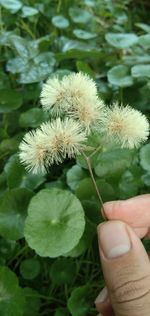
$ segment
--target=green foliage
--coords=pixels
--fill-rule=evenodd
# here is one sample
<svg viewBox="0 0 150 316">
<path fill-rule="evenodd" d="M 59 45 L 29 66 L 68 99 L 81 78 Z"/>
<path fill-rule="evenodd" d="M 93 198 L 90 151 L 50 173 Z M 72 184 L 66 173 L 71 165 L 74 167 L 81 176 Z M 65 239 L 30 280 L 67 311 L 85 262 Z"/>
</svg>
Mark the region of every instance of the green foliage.
<svg viewBox="0 0 150 316">
<path fill-rule="evenodd" d="M 30 247 L 34 249 L 41 256 L 56 257 L 62 255 L 71 250 L 76 246 L 82 235 L 84 230 L 85 223 L 83 210 L 79 200 L 72 194 L 68 191 L 64 191 L 59 189 L 54 189 L 48 190 L 45 189 L 40 191 L 31 201 L 28 210 L 28 214 L 25 225 L 25 237 Z M 74 222 L 76 224 L 74 227 Z"/>
<path fill-rule="evenodd" d="M 22 99 L 21 94 L 20 94 L 16 91 L 6 89 L 2 89 L 0 95 L 0 111 L 1 113 L 5 113 L 10 112 L 19 108 L 22 104 Z"/>
<path fill-rule="evenodd" d="M 71 313 L 72 316 L 85 316 L 89 312 L 90 304 L 90 286 L 88 285 L 84 285 L 86 286 L 79 287 L 74 290 L 73 291 L 69 300 L 68 301 L 68 308 Z"/>
<path fill-rule="evenodd" d="M 68 284 L 72 283 L 76 275 L 76 266 L 73 260 L 72 260 L 68 258 L 60 258 L 53 262 L 53 263 L 50 269 L 50 277 L 53 282 L 58 285 L 64 284 Z"/>
<path fill-rule="evenodd" d="M 141 149 L 140 154 L 140 162 L 144 170 L 150 171 L 150 144 L 146 144 L 148 145 L 144 145 Z"/>
<path fill-rule="evenodd" d="M 67 19 L 64 17 L 60 15 L 56 15 L 58 16 L 54 16 L 52 19 L 52 21 L 53 25 L 57 27 L 57 28 L 64 29 L 68 27 L 69 26 L 69 22 L 68 19 Z"/>
<path fill-rule="evenodd" d="M 7 238 L 13 240 L 17 240 L 23 237 L 23 234 L 24 222 L 27 212 L 27 208 L 29 201 L 32 196 L 32 192 L 22 188 L 17 188 L 19 189 L 15 189 L 7 191 L 0 197 L 0 235 L 7 239 Z"/>
<path fill-rule="evenodd" d="M 121 173 L 125 168 L 129 168 L 132 162 L 133 153 L 131 150 L 125 149 L 120 149 L 116 148 L 118 149 L 113 149 L 102 153 L 98 155 L 96 161 L 94 165 L 95 169 L 95 172 L 98 176 L 103 177 L 109 176 L 113 174 Z"/>
<path fill-rule="evenodd" d="M 108 71 L 108 80 L 112 85 L 116 85 L 120 87 L 125 87 L 132 86 L 133 84 L 133 79 L 130 75 L 129 72 L 129 68 L 125 65 L 119 65 L 114 67 Z"/>
<path fill-rule="evenodd" d="M 29 280 L 31 280 L 37 277 L 40 272 L 40 265 L 39 261 L 35 258 L 31 258 L 29 259 L 23 260 L 20 265 L 20 272 L 23 278 Z"/>
<path fill-rule="evenodd" d="M 25 301 L 24 316 L 35 316 L 37 315 L 40 308 L 40 303 L 41 305 L 40 299 L 38 295 L 38 292 L 32 289 L 33 288 L 25 287 L 23 290 L 24 295 L 25 297 Z"/>
<path fill-rule="evenodd" d="M 108 43 L 114 47 L 120 49 L 124 49 L 128 48 L 133 45 L 137 43 L 138 39 L 138 38 L 135 34 L 127 33 L 106 33 L 105 38 Z"/>
<path fill-rule="evenodd" d="M 0 272 L 1 288 L 1 292 L 0 311 L 1 315 L 8 316 L 8 315 L 13 316 L 22 316 L 24 308 L 25 300 L 23 293 L 23 290 L 19 287 L 18 282 L 18 280 L 16 276 L 11 270 L 6 267 L 0 267 Z"/>
<path fill-rule="evenodd" d="M 29 174 L 19 162 L 18 147 L 23 135 L 32 128 L 37 128 L 41 123 L 50 119 L 50 115 L 42 111 L 39 100 L 42 84 L 48 77 L 52 77 L 56 74 L 60 78 L 72 72 L 82 71 L 95 80 L 100 97 L 109 105 L 116 101 L 124 105 L 128 104 L 140 110 L 150 118 L 150 36 L 149 13 L 146 1 L 137 4 L 132 1 L 81 0 L 77 2 L 69 0 L 62 1 L 0 0 L 0 46 L 1 54 L 0 89 L 0 275 L 1 285 L 0 316 L 70 316 L 97 315 L 93 305 L 94 299 L 104 284 L 103 278 L 100 270 L 96 232 L 96 225 L 103 221 L 100 212 L 100 204 L 91 180 L 85 160 L 79 155 L 76 160 L 66 160 L 62 165 L 51 167 L 46 176 Z M 91 149 L 100 146 L 100 150 L 90 159 L 97 185 L 101 193 L 103 201 L 129 198 L 138 194 L 149 193 L 150 185 L 150 143 L 145 144 L 139 149 L 132 151 L 111 147 L 98 135 L 92 135 L 88 140 L 89 149 L 86 154 L 91 154 Z M 150 243 L 147 239 L 144 244 L 148 251 L 150 247 Z"/>
</svg>

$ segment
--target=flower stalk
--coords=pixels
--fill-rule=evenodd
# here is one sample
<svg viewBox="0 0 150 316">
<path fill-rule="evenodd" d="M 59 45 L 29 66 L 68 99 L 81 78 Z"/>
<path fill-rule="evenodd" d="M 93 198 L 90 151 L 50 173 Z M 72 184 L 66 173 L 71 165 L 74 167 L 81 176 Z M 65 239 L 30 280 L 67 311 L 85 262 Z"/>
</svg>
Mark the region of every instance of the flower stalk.
<svg viewBox="0 0 150 316">
<path fill-rule="evenodd" d="M 90 155 L 89 157 L 85 155 L 87 154 L 84 153 L 84 151 L 80 151 L 85 160 L 87 164 L 91 179 L 95 188 L 98 198 L 100 202 L 101 207 L 101 211 L 102 217 L 105 219 L 103 220 L 107 220 L 106 215 L 105 217 L 104 205 L 99 189 L 96 183 L 95 179 L 91 165 Z"/>
</svg>

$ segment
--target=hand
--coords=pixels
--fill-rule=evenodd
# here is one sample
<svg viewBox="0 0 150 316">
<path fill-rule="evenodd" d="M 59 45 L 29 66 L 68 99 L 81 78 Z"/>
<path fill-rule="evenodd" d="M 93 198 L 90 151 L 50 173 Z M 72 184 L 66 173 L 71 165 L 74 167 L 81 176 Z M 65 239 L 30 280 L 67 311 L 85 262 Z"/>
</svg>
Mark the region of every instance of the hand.
<svg viewBox="0 0 150 316">
<path fill-rule="evenodd" d="M 141 237 L 148 236 L 150 239 L 150 194 L 146 195 L 138 196 L 125 201 L 117 201 L 105 203 L 104 207 L 106 215 L 109 221 L 98 226 L 98 234 L 100 255 L 106 286 L 97 298 L 95 302 L 97 310 L 104 316 L 150 316 L 150 262 L 147 254 L 140 240 Z"/>
</svg>

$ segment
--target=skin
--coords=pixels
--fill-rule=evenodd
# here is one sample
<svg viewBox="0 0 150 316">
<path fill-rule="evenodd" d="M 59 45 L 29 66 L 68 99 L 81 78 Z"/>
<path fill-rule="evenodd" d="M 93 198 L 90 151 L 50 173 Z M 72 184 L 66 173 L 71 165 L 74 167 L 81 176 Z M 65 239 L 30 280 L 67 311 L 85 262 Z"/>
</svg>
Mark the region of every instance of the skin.
<svg viewBox="0 0 150 316">
<path fill-rule="evenodd" d="M 150 238 L 150 194 L 143 195 L 132 198 L 125 201 L 117 201 L 109 202 L 104 204 L 105 213 L 108 221 L 98 226 L 98 233 L 100 256 L 105 280 L 106 284 L 106 288 L 100 293 L 95 302 L 97 310 L 100 314 L 98 315 L 109 316 L 146 316 L 150 315 L 150 263 L 149 258 L 139 238 L 145 237 Z M 131 244 L 131 249 L 125 254 L 112 258 L 107 258 L 102 250 L 103 236 L 103 231 L 110 225 L 114 225 L 119 223 L 120 227 L 125 228 L 129 237 Z M 111 235 L 110 240 L 114 237 Z"/>
</svg>

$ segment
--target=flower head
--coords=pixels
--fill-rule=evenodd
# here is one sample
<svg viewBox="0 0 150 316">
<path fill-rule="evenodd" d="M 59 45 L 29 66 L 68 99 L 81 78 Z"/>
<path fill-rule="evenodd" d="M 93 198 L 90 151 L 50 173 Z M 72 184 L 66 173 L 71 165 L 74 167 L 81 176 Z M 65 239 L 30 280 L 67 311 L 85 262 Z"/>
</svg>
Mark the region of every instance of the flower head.
<svg viewBox="0 0 150 316">
<path fill-rule="evenodd" d="M 61 80 L 56 77 L 49 79 L 43 86 L 41 94 L 41 101 L 44 110 L 50 111 L 57 116 L 61 115 L 63 113 L 68 113 L 68 111 L 73 109 L 81 103 L 89 102 L 90 99 L 91 107 L 95 102 L 96 97 L 97 99 L 97 91 L 95 83 L 89 76 L 80 72 L 78 73 L 72 73 L 66 76 Z"/>
<path fill-rule="evenodd" d="M 60 80 L 56 77 L 55 78 L 51 78 L 47 80 L 47 81 L 43 86 L 43 88 L 41 94 L 41 104 L 43 105 L 43 109 L 47 111 L 51 111 L 51 113 L 55 115 L 59 115 L 68 109 L 68 105 L 66 101 L 66 91 L 63 87 Z"/>
<path fill-rule="evenodd" d="M 59 118 L 51 122 L 43 123 L 39 129 L 34 132 L 30 132 L 26 134 L 23 140 L 20 145 L 20 159 L 23 164 L 25 164 L 26 168 L 34 173 L 45 172 L 49 166 L 55 163 L 60 163 L 68 156 L 69 158 L 74 157 L 79 153 L 83 145 L 86 140 L 86 136 L 84 131 L 82 130 L 82 126 L 71 118 L 66 118 L 62 120 Z"/>
<path fill-rule="evenodd" d="M 81 102 L 86 99 L 90 99 L 94 98 L 94 100 L 97 95 L 97 91 L 95 82 L 87 75 L 81 72 L 77 73 L 73 73 L 69 75 L 64 77 L 62 81 L 62 85 L 63 87 L 66 91 L 66 95 L 67 101 L 70 105 L 71 107 L 75 107 Z"/>
<path fill-rule="evenodd" d="M 98 130 L 103 116 L 104 107 L 104 103 L 96 97 L 94 98 L 93 96 L 92 100 L 88 99 L 84 99 L 75 106 L 71 113 L 71 114 L 73 118 L 77 119 L 86 131 L 88 135 L 91 131 L 92 130 Z"/>
<path fill-rule="evenodd" d="M 67 118 L 63 121 L 62 130 L 62 154 L 65 159 L 66 156 L 70 157 L 68 158 L 75 157 L 78 153 L 79 155 L 80 150 L 83 146 L 86 140 L 86 134 L 83 130 L 81 125 L 77 122 L 71 118 Z"/>
<path fill-rule="evenodd" d="M 47 153 L 46 152 L 45 141 L 44 143 L 43 135 L 40 130 L 39 128 L 38 130 L 29 132 L 26 134 L 25 135 L 19 147 L 20 151 L 19 153 L 20 161 L 25 165 L 27 170 L 32 172 L 33 173 L 45 173 L 46 171 L 45 164 L 44 162 L 46 158 Z"/>
<path fill-rule="evenodd" d="M 146 141 L 148 137 L 149 133 L 149 124 L 147 118 L 140 112 L 128 106 L 124 107 L 123 106 L 119 107 L 116 103 L 112 108 L 107 109 L 103 118 L 103 125 L 101 129 L 108 137 L 108 139 L 114 141 L 122 147 L 131 148 L 137 147 L 141 144 L 139 143 Z"/>
</svg>

